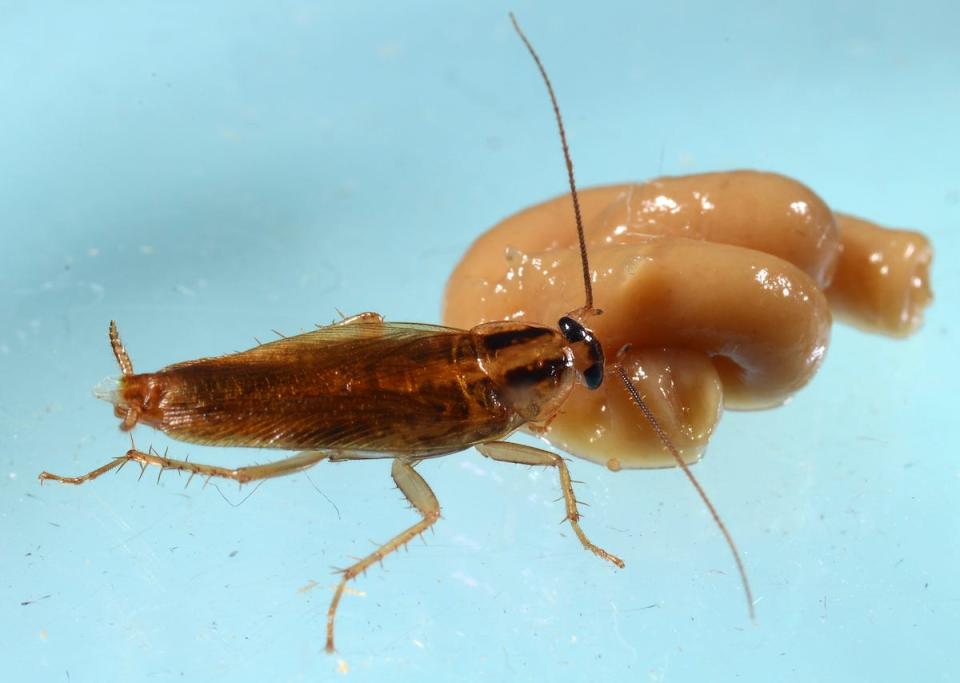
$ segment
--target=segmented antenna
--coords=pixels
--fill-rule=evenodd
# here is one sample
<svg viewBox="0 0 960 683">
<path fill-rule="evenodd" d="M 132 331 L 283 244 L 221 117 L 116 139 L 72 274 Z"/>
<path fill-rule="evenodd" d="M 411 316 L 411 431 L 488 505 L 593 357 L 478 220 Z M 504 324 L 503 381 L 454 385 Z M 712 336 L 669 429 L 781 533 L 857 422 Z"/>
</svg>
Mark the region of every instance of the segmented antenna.
<svg viewBox="0 0 960 683">
<path fill-rule="evenodd" d="M 632 400 L 636 404 L 663 444 L 694 487 L 725 539 L 733 555 L 742 582 L 751 621 L 755 619 L 753 595 L 741 557 L 733 539 L 706 493 L 690 470 L 672 441 L 660 425 L 658 421 L 619 362 L 614 367 Z M 537 53 L 519 25 L 512 11 L 509 16 L 515 30 L 527 48 L 540 72 L 548 91 L 558 127 L 568 174 L 570 189 L 576 220 L 586 299 L 585 310 L 593 310 L 592 285 L 585 238 L 578 195 L 574 178 L 574 171 L 560 111 L 551 82 Z"/>
<path fill-rule="evenodd" d="M 111 320 L 109 326 L 108 335 L 112 349 L 121 371 L 124 376 L 133 374 L 133 368 L 129 357 L 120 339 L 116 322 Z"/>
<path fill-rule="evenodd" d="M 662 428 L 658 421 L 621 365 L 617 363 L 614 367 L 629 394 L 657 435 L 664 446 L 670 453 L 696 490 L 724 537 L 733 555 L 741 580 L 747 602 L 750 619 L 755 620 L 754 602 L 752 593 L 745 569 L 738 550 L 732 537 L 706 493 L 690 470 L 672 441 Z"/>
<path fill-rule="evenodd" d="M 547 89 L 558 126 L 566 166 L 576 222 L 582 266 L 586 301 L 585 309 L 589 311 L 593 309 L 593 297 L 591 277 L 584 231 L 578 195 L 574 178 L 574 171 L 561 115 L 557 101 L 551 82 L 537 53 L 519 25 L 514 14 L 510 11 L 509 16 L 515 30 L 525 45 L 539 70 Z"/>
</svg>

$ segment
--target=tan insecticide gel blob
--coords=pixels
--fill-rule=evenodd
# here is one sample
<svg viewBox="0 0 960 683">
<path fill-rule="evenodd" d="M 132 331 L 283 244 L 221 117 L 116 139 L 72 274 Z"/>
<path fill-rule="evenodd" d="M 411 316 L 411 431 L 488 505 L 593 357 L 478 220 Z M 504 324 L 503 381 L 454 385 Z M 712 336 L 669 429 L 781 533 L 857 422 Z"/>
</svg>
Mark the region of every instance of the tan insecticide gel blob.
<svg viewBox="0 0 960 683">
<path fill-rule="evenodd" d="M 590 323 L 608 350 L 623 349 L 619 358 L 688 463 L 700 458 L 724 406 L 737 409 L 768 408 L 782 403 L 811 379 L 823 360 L 829 340 L 832 312 L 858 326 L 892 336 L 905 336 L 920 326 L 925 306 L 932 300 L 928 275 L 933 250 L 921 233 L 887 229 L 833 211 L 804 184 L 781 175 L 750 170 L 655 179 L 647 183 L 615 185 L 581 190 L 580 197 L 595 289 L 606 311 Z M 579 294 L 579 265 L 568 196 L 563 195 L 512 215 L 476 240 L 451 276 L 446 289 L 444 321 L 461 327 L 468 320 L 546 320 L 569 307 Z M 674 465 L 653 428 L 637 418 L 630 400 L 612 383 L 593 393 L 575 387 L 561 414 L 546 426 L 529 428 L 558 447 L 615 469 Z"/>
</svg>

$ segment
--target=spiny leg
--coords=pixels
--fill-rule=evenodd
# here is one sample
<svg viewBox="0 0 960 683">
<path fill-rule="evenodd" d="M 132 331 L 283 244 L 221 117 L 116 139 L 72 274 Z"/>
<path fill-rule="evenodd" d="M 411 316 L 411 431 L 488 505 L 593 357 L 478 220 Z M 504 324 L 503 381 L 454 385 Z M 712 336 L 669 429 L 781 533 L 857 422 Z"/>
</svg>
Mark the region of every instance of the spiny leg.
<svg viewBox="0 0 960 683">
<path fill-rule="evenodd" d="M 125 454 L 86 474 L 74 477 L 66 477 L 45 471 L 38 475 L 41 483 L 48 480 L 58 481 L 62 483 L 78 485 L 94 479 L 131 461 L 139 463 L 144 470 L 151 465 L 160 467 L 160 471 L 171 470 L 190 473 L 187 485 L 195 475 L 232 479 L 242 484 L 247 482 L 290 474 L 310 467 L 331 455 L 326 451 L 304 451 L 293 456 L 274 462 L 237 468 L 228 468 L 168 458 L 153 451 L 144 452 L 131 447 Z"/>
<path fill-rule="evenodd" d="M 427 483 L 415 470 L 412 461 L 398 458 L 394 460 L 391 474 L 398 487 L 407 499 L 422 516 L 421 520 L 385 543 L 372 553 L 342 571 L 342 578 L 337 587 L 328 610 L 326 651 L 330 653 L 334 652 L 334 623 L 337 609 L 347 583 L 363 572 L 374 563 L 382 561 L 384 557 L 405 545 L 432 526 L 440 518 L 440 508 L 437 499 Z"/>
<path fill-rule="evenodd" d="M 550 466 L 557 467 L 566 508 L 567 518 L 583 546 L 601 558 L 611 562 L 621 569 L 625 566 L 624 562 L 618 557 L 595 545 L 586 536 L 579 524 L 580 515 L 575 497 L 569 472 L 565 462 L 562 457 L 544 450 L 519 444 L 504 442 L 489 442 L 475 446 L 482 455 L 497 461 L 536 466 Z"/>
</svg>

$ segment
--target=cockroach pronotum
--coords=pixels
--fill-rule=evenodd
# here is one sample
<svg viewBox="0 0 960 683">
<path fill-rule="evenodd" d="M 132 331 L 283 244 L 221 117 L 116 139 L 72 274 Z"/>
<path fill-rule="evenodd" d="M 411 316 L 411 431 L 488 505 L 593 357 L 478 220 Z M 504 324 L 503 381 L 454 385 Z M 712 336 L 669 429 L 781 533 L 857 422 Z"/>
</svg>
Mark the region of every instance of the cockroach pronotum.
<svg viewBox="0 0 960 683">
<path fill-rule="evenodd" d="M 589 319 L 602 313 L 594 307 L 590 270 L 571 158 L 555 93 L 539 57 L 511 13 L 512 24 L 533 59 L 546 86 L 558 125 L 579 237 L 586 304 L 558 320 L 557 328 L 510 321 L 488 322 L 463 330 L 425 324 L 386 322 L 378 313 L 363 313 L 299 335 L 287 337 L 234 354 L 182 362 L 151 373 L 136 373 L 112 321 L 108 337 L 122 374 L 116 386 L 102 395 L 112 402 L 124 432 L 143 422 L 178 440 L 200 444 L 285 449 L 301 452 L 279 461 L 234 469 L 174 459 L 132 447 L 123 455 L 79 477 L 66 477 L 43 471 L 38 478 L 78 485 L 131 462 L 208 477 L 221 477 L 244 483 L 294 473 L 322 462 L 392 457 L 392 478 L 422 519 L 342 571 L 327 614 L 326 651 L 333 652 L 335 614 L 348 581 L 427 530 L 440 518 L 439 502 L 415 467 L 420 461 L 472 448 L 496 461 L 557 468 L 568 520 L 584 548 L 619 567 L 625 566 L 620 558 L 593 544 L 581 529 L 571 478 L 564 457 L 541 449 L 502 440 L 520 427 L 547 424 L 560 409 L 576 381 L 596 390 L 609 372 L 617 378 L 700 495 L 733 552 L 752 619 L 753 602 L 746 573 L 732 538 L 673 443 L 618 362 L 605 369 L 603 348 L 589 328 Z"/>
</svg>

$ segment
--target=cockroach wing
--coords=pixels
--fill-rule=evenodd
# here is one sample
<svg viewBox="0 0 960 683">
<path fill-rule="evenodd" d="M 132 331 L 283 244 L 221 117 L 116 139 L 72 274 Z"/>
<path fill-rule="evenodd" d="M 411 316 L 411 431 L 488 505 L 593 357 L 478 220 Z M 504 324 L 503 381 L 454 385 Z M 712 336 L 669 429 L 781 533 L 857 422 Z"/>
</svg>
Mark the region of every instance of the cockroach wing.
<svg viewBox="0 0 960 683">
<path fill-rule="evenodd" d="M 434 456 L 461 450 L 473 444 L 506 436 L 524 421 L 506 405 L 478 362 L 475 336 L 465 331 L 423 324 L 356 321 L 286 337 L 239 353 L 179 363 L 150 374 L 124 376 L 116 397 L 120 410 L 133 406 L 140 412 L 140 422 L 152 425 L 175 438 L 195 443 L 351 453 L 351 457 Z"/>
</svg>

